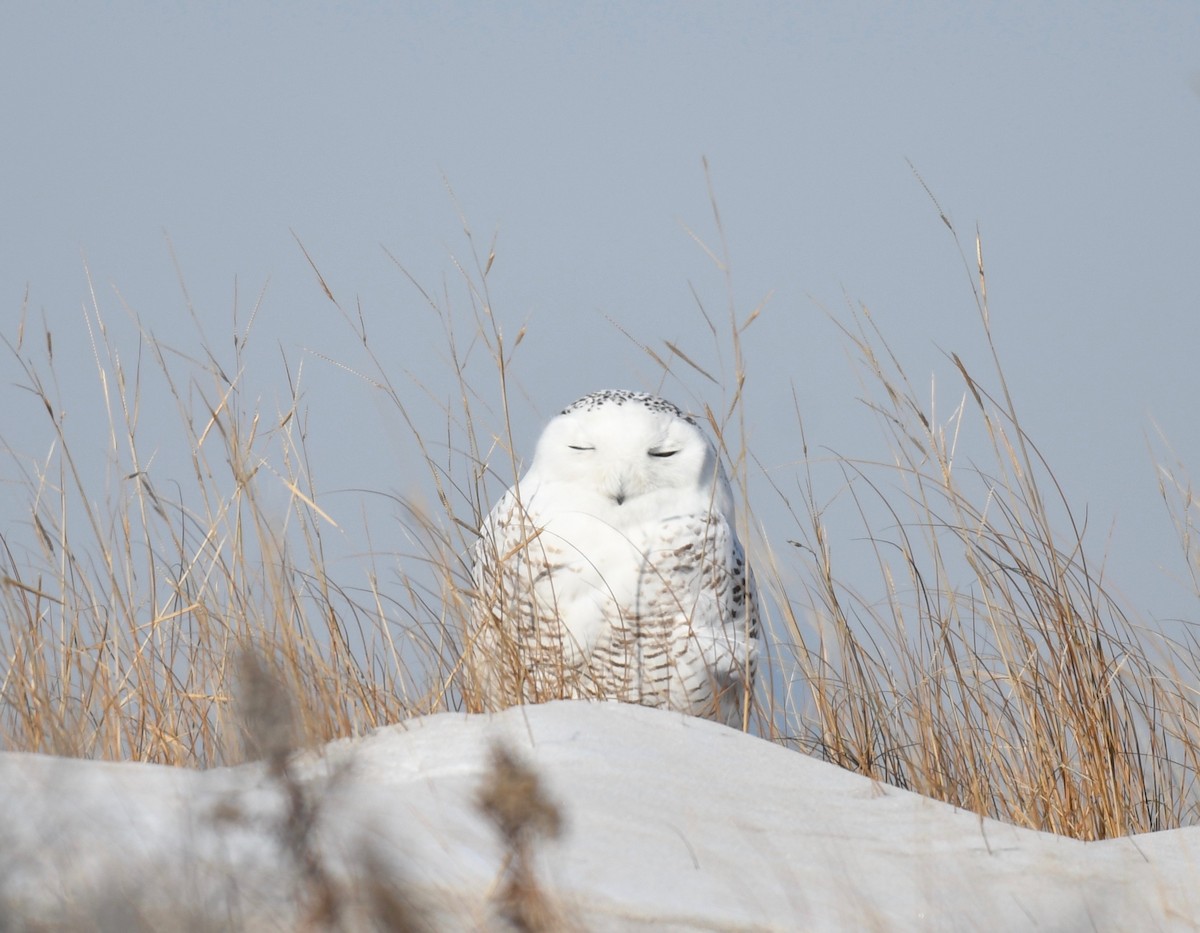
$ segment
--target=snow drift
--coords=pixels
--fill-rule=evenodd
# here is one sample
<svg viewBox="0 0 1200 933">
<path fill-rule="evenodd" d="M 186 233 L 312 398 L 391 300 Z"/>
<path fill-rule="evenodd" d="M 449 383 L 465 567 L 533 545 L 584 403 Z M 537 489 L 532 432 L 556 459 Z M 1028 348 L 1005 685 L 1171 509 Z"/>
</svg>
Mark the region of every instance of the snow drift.
<svg viewBox="0 0 1200 933">
<path fill-rule="evenodd" d="M 1195 929 L 1200 921 L 1200 828 L 1089 844 L 1005 825 L 853 774 L 717 724 L 668 712 L 612 703 L 558 702 L 486 716 L 442 714 L 414 720 L 297 756 L 284 776 L 264 764 L 199 772 L 140 764 L 114 764 L 17 753 L 0 754 L 0 928 L 19 930 L 49 925 L 109 929 L 293 929 L 306 922 L 352 928 L 503 929 L 500 893 L 514 855 L 478 804 L 492 767 L 492 748 L 502 746 L 531 767 L 563 820 L 560 834 L 533 843 L 532 876 L 556 926 L 591 930 L 990 929 L 1119 930 Z"/>
</svg>

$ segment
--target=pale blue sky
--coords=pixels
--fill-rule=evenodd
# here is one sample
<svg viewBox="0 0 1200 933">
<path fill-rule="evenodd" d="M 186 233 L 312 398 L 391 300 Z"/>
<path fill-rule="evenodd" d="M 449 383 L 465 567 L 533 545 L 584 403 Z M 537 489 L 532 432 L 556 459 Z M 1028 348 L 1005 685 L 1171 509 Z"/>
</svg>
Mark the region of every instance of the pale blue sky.
<svg viewBox="0 0 1200 933">
<path fill-rule="evenodd" d="M 949 235 L 908 165 L 914 165 L 969 245 L 977 224 L 984 237 L 994 329 L 1023 418 L 1081 514 L 1086 507 L 1095 555 L 1109 549 L 1108 577 L 1148 618 L 1199 617 L 1193 596 L 1169 580 L 1185 571 L 1145 442 L 1155 420 L 1197 472 L 1200 225 L 1200 5 L 1091 2 L 1042 3 L 168 4 L 8 4 L 0 18 L 0 108 L 5 170 L 0 192 L 0 325 L 12 340 L 24 295 L 53 330 L 63 392 L 85 437 L 99 411 L 81 308 L 88 297 L 84 256 L 117 334 L 125 324 L 119 295 L 165 340 L 198 352 L 163 234 L 169 235 L 209 342 L 228 348 L 236 279 L 241 320 L 266 284 L 247 387 L 270 409 L 286 389 L 279 360 L 304 361 L 315 468 L 329 508 L 358 514 L 349 487 L 420 494 L 424 486 L 398 418 L 351 377 L 308 351 L 358 364 L 354 343 L 325 301 L 290 231 L 299 236 L 347 307 L 360 301 L 374 345 L 401 384 L 410 372 L 443 397 L 451 395 L 437 325 L 383 248 L 429 288 L 466 304 L 449 256 L 465 252 L 448 180 L 482 247 L 498 237 L 491 287 L 495 313 L 509 334 L 528 322 L 515 373 L 533 402 L 516 411 L 516 442 L 530 450 L 541 418 L 597 387 L 655 388 L 654 366 L 609 320 L 656 348 L 668 339 L 717 366 L 688 286 L 722 312 L 723 282 L 683 227 L 715 239 L 700 159 L 707 157 L 731 252 L 736 297 L 744 313 L 770 292 L 772 300 L 747 336 L 748 424 L 753 448 L 787 490 L 799 471 L 793 387 L 814 449 L 876 459 L 886 454 L 825 311 L 866 303 L 919 386 L 936 373 L 946 412 L 960 392 L 939 347 L 988 372 L 968 281 Z M 41 416 L 10 376 L 0 385 L 0 432 L 9 446 L 38 455 L 50 442 Z M 762 484 L 753 504 L 778 542 L 792 533 Z M 175 416 L 173 406 L 145 405 L 144 443 Z M 375 546 L 390 550 L 386 509 L 373 519 Z M 721 395 L 697 380 L 680 394 L 718 403 Z M 164 482 L 178 466 L 163 448 L 157 467 Z M 852 554 L 862 529 L 846 526 L 843 550 Z"/>
</svg>

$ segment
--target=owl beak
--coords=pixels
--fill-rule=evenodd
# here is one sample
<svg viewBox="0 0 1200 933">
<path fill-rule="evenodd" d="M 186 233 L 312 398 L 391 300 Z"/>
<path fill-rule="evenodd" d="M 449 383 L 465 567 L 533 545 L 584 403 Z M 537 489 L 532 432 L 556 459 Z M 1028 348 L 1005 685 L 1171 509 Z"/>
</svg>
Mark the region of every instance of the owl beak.
<svg viewBox="0 0 1200 933">
<path fill-rule="evenodd" d="M 626 467 L 615 472 L 609 479 L 609 488 L 611 497 L 618 506 L 622 505 L 629 499 L 634 497 L 640 493 L 642 486 L 641 480 L 637 472 Z"/>
</svg>

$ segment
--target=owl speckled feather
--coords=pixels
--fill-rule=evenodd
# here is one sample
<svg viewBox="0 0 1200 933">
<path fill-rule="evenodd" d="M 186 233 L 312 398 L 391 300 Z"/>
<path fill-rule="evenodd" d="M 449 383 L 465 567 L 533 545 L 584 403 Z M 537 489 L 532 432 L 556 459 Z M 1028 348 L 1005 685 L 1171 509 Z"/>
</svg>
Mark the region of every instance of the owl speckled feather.
<svg viewBox="0 0 1200 933">
<path fill-rule="evenodd" d="M 606 698 L 672 709 L 740 726 L 753 683 L 757 642 L 757 611 L 743 551 L 735 532 L 732 493 L 714 447 L 696 421 L 666 400 L 641 393 L 607 390 L 577 400 L 546 425 L 527 473 L 508 491 L 485 520 L 474 552 L 472 628 L 467 666 L 480 702 L 489 709 L 559 698 Z"/>
</svg>

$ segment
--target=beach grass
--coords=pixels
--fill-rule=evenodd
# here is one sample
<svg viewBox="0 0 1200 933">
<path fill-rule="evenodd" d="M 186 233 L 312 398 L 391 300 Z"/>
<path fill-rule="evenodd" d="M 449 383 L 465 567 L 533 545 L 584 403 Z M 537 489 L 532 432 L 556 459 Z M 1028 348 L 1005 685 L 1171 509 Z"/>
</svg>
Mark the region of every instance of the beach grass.
<svg viewBox="0 0 1200 933">
<path fill-rule="evenodd" d="M 493 248 L 478 248 L 467 232 L 468 260 L 456 264 L 468 310 L 460 317 L 409 276 L 415 298 L 443 317 L 449 394 L 444 437 L 424 438 L 414 409 L 430 399 L 402 385 L 367 336 L 361 310 L 340 301 L 310 256 L 320 300 L 332 303 L 363 350 L 344 365 L 399 413 L 426 465 L 420 498 L 376 491 L 391 506 L 374 520 L 402 523 L 411 549 L 395 566 L 363 540 L 357 567 L 328 561 L 326 538 L 339 519 L 312 481 L 309 452 L 323 440 L 309 433 L 296 372 L 281 365 L 281 404 L 268 408 L 242 392 L 244 339 L 223 357 L 211 347 L 168 347 L 138 320 L 135 338 L 115 335 L 98 298 L 84 313 L 91 359 L 56 358 L 50 329 L 26 309 L 3 343 L 7 364 L 51 442 L 41 451 L 6 449 L 8 495 L 20 498 L 21 519 L 0 534 L 0 739 L 3 749 L 201 767 L 265 757 L 433 712 L 482 708 L 462 665 L 470 628 L 470 547 L 486 510 L 521 468 L 509 414 L 522 331 L 509 338 L 498 325 L 488 288 Z M 830 455 L 875 561 L 868 579 L 838 561 L 825 491 L 815 477 L 802 411 L 788 398 L 775 407 L 774 423 L 792 424 L 798 487 L 763 472 L 749 445 L 745 389 L 755 378 L 741 341 L 761 309 L 740 309 L 730 289 L 703 323 L 729 362 L 719 404 L 702 411 L 744 505 L 740 529 L 749 546 L 765 621 L 758 691 L 745 725 L 763 737 L 889 783 L 1012 823 L 1088 840 L 1194 824 L 1200 719 L 1195 645 L 1166 639 L 1112 596 L 1065 476 L 1056 475 L 1023 425 L 1014 396 L 994 344 L 981 243 L 963 251 L 988 357 L 981 369 L 949 352 L 956 402 L 941 414 L 920 392 L 867 308 L 832 316 L 862 381 L 866 415 L 878 424 L 879 450 L 869 461 Z M 101 448 L 81 438 L 60 404 L 60 381 L 81 365 L 91 368 L 106 414 Z M 1182 463 L 1161 470 L 1161 487 L 1196 582 L 1200 577 L 1197 501 Z M 165 476 L 144 447 L 148 421 L 170 419 L 187 467 Z M 959 449 L 960 431 L 970 422 L 988 441 L 968 459 Z M 791 534 L 769 541 L 760 514 L 790 515 Z M 265 673 L 282 688 L 264 701 L 245 689 Z M 464 359 L 466 345 L 487 360 L 486 385 Z M 665 372 L 691 363 L 681 355 L 655 357 Z M 720 241 L 708 253 L 727 272 L 727 252 Z"/>
</svg>

